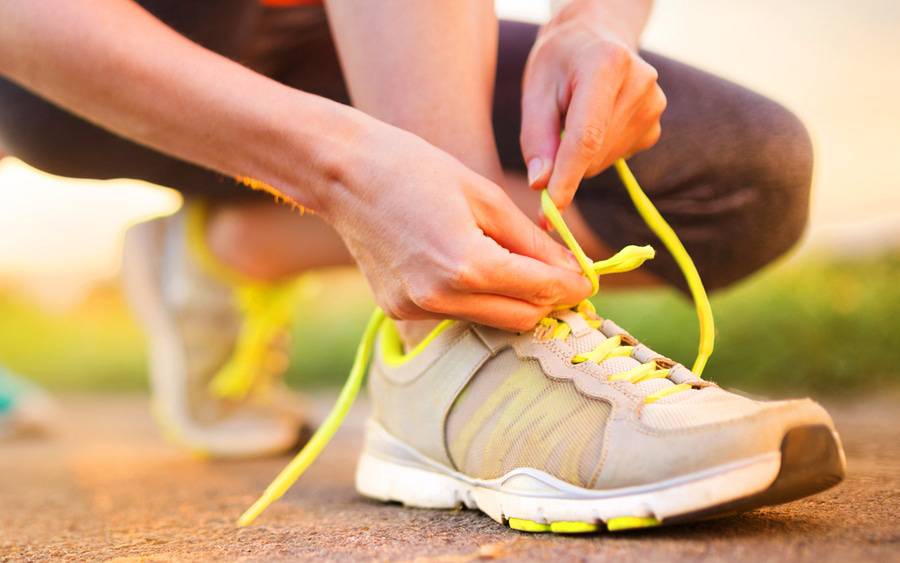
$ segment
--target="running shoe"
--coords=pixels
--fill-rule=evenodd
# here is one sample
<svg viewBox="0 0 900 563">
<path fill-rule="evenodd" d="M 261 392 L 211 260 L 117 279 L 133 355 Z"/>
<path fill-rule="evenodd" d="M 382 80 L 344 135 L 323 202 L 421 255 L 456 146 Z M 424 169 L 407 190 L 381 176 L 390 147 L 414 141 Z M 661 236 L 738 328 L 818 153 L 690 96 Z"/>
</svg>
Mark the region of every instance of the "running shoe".
<svg viewBox="0 0 900 563">
<path fill-rule="evenodd" d="M 148 334 L 153 413 L 165 434 L 174 442 L 204 457 L 252 457 L 279 453 L 293 448 L 307 436 L 300 401 L 290 393 L 280 377 L 288 365 L 288 334 L 299 288 L 299 281 L 271 284 L 249 282 L 219 263 L 205 244 L 206 208 L 202 205 L 190 202 L 175 214 L 132 226 L 126 235 L 123 269 L 129 300 Z"/>
<path fill-rule="evenodd" d="M 371 318 L 351 374 L 334 410 L 310 442 L 238 521 L 247 526 L 295 481 L 321 450 L 344 416 L 361 381 L 369 354 L 375 356 L 368 376 L 372 410 L 356 475 L 356 489 L 364 496 L 414 507 L 479 509 L 498 522 L 520 531 L 571 533 L 625 530 L 707 518 L 794 500 L 832 487 L 844 478 L 845 458 L 832 421 L 823 408 L 809 399 L 761 402 L 727 391 L 700 376 L 713 347 L 714 327 L 709 303 L 693 263 L 673 232 L 648 200 L 622 160 L 615 165 L 640 214 L 674 256 L 684 272 L 697 307 L 701 331 L 699 353 L 691 369 L 648 348 L 611 320 L 602 318 L 589 301 L 555 311 L 527 333 L 512 333 L 460 321 L 444 321 L 417 347 L 405 352 L 394 324 L 378 310 Z M 597 292 L 599 276 L 632 270 L 654 256 L 652 248 L 629 246 L 607 260 L 593 262 L 585 256 L 545 191 L 541 194 L 544 214 L 573 252 Z"/>
<path fill-rule="evenodd" d="M 824 409 L 810 400 L 759 402 L 724 390 L 681 365 L 652 351 L 610 320 L 600 318 L 587 303 L 578 308 L 557 311 L 529 333 L 514 334 L 467 323 L 448 323 L 433 334 L 427 346 L 404 355 L 392 321 L 382 323 L 368 382 L 374 412 L 366 428 L 365 444 L 356 475 L 357 490 L 366 497 L 429 508 L 478 508 L 498 522 L 523 531 L 584 532 L 653 526 L 781 503 L 823 490 L 842 480 L 844 459 L 832 421 Z"/>
<path fill-rule="evenodd" d="M 0 366 L 0 440 L 22 436 L 39 434 L 48 430 L 51 426 L 56 409 L 53 401 L 43 390 L 36 385 Z"/>
</svg>

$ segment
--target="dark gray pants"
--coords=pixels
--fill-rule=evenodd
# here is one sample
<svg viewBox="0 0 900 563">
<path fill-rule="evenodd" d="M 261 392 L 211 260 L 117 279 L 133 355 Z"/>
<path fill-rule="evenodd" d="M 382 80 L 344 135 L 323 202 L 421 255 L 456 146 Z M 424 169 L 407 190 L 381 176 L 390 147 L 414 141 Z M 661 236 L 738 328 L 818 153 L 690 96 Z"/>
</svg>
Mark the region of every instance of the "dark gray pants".
<svg viewBox="0 0 900 563">
<path fill-rule="evenodd" d="M 812 152 L 808 135 L 798 119 L 776 103 L 735 84 L 653 53 L 642 54 L 657 69 L 670 105 L 662 118 L 662 138 L 655 147 L 633 158 L 629 163 L 646 191 L 682 239 L 709 288 L 720 288 L 752 273 L 792 247 L 805 227 L 812 169 Z M 10 83 L 0 80 L 0 148 L 39 168 L 60 175 L 91 178 L 133 177 L 176 188 L 190 197 L 227 199 L 259 197 L 227 178 L 138 145 L 93 126 Z M 146 0 L 141 3 L 158 17 L 193 40 L 291 86 L 345 103 L 350 103 L 322 8 L 262 9 L 255 0 Z M 494 121 L 499 153 L 506 169 L 525 170 L 519 148 L 521 77 L 537 28 L 529 23 L 501 22 Z M 657 242 L 637 215 L 612 170 L 585 181 L 576 198 L 579 208 L 597 234 L 611 247 Z M 685 287 L 673 260 L 663 252 L 646 267 L 677 287 Z"/>
</svg>

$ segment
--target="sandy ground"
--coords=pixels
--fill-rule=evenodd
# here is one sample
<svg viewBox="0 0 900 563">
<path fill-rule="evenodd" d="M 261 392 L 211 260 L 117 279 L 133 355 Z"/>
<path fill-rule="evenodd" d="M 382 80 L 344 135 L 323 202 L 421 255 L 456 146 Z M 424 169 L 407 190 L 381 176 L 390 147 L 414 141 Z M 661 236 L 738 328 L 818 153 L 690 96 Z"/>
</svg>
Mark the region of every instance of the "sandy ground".
<svg viewBox="0 0 900 563">
<path fill-rule="evenodd" d="M 143 397 L 69 397 L 62 401 L 62 424 L 54 436 L 41 440 L 21 440 L 0 446 L 0 560 L 95 559 L 203 560 L 261 559 L 368 559 L 466 561 L 475 559 L 638 560 L 730 560 L 900 561 L 900 442 L 897 429 L 900 419 L 896 396 L 834 406 L 832 410 L 844 439 L 849 462 L 849 476 L 841 486 L 811 499 L 712 522 L 615 535 L 569 536 L 529 535 L 505 529 L 476 511 L 428 511 L 375 503 L 358 498 L 352 487 L 352 477 L 365 407 L 361 405 L 322 458 L 290 494 L 270 509 L 253 528 L 237 529 L 233 521 L 284 463 L 284 459 L 220 463 L 194 460 L 164 443 L 155 431 Z M 317 411 L 321 412 L 328 402 L 319 401 Z"/>
</svg>

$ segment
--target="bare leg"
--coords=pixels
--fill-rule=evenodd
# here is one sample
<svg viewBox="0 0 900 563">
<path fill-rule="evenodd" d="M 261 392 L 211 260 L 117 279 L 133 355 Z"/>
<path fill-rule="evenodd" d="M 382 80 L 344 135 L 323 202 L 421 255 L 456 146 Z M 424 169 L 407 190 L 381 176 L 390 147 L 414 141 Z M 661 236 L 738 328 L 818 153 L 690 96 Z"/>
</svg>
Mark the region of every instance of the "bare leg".
<svg viewBox="0 0 900 563">
<path fill-rule="evenodd" d="M 264 281 L 274 281 L 295 276 L 311 269 L 327 267 L 353 265 L 353 260 L 340 238 L 324 221 L 312 214 L 302 215 L 288 207 L 263 201 L 251 203 L 223 205 L 212 211 L 207 227 L 207 238 L 210 249 L 225 264 L 249 278 Z"/>
</svg>

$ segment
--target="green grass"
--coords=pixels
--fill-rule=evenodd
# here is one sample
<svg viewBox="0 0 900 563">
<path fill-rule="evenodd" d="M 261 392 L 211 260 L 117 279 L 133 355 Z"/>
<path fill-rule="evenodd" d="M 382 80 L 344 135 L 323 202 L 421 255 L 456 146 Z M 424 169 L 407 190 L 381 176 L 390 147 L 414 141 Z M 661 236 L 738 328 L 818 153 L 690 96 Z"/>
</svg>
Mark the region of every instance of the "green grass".
<svg viewBox="0 0 900 563">
<path fill-rule="evenodd" d="M 54 389 L 81 390 L 126 390 L 146 387 L 145 364 L 145 348 L 141 334 L 131 318 L 116 288 L 103 288 L 96 291 L 83 303 L 73 310 L 62 313 L 48 312 L 14 292 L 0 292 L 0 364 L 19 371 L 34 380 Z"/>
<path fill-rule="evenodd" d="M 780 391 L 809 391 L 831 394 L 856 391 L 881 383 L 900 385 L 900 255 L 891 255 L 860 261 L 811 260 L 766 273 L 713 299 L 717 330 L 716 348 L 704 376 L 721 384 L 759 392 Z M 653 291 L 626 295 L 608 294 L 597 299 L 598 310 L 618 322 L 655 349 L 689 365 L 696 353 L 697 323 L 689 303 L 667 291 Z"/>
<path fill-rule="evenodd" d="M 832 395 L 852 393 L 881 384 L 900 385 L 900 253 L 852 261 L 814 258 L 774 268 L 713 299 L 718 332 L 715 352 L 704 376 L 727 386 L 770 394 L 811 392 Z M 55 390 L 120 390 L 145 388 L 145 350 L 138 330 L 125 309 L 118 290 L 106 286 L 77 308 L 63 314 L 47 312 L 12 291 L 0 292 L 0 362 Z M 293 333 L 292 364 L 288 375 L 290 383 L 306 388 L 339 385 L 349 369 L 356 344 L 372 305 L 363 284 L 354 274 L 325 275 L 303 303 Z M 601 292 L 596 301 L 600 314 L 612 318 L 657 351 L 689 364 L 696 350 L 696 321 L 691 304 L 673 292 L 661 289 L 629 292 Z"/>
</svg>

